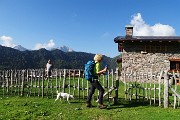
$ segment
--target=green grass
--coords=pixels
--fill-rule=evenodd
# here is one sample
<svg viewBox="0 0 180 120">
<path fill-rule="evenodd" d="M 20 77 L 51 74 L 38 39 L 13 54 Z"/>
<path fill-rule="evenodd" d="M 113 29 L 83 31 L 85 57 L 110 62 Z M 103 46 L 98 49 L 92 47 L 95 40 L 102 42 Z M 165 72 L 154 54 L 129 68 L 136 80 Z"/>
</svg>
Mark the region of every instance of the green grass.
<svg viewBox="0 0 180 120">
<path fill-rule="evenodd" d="M 116 105 L 112 105 L 106 109 L 100 109 L 95 106 L 98 104 L 94 101 L 93 100 L 93 104 L 95 107 L 91 108 L 86 108 L 85 104 L 85 100 L 76 100 L 78 99 L 71 100 L 71 104 L 68 104 L 66 100 L 62 100 L 62 104 L 59 100 L 55 102 L 54 103 L 54 99 L 43 98 L 33 97 L 10 97 L 8 98 L 1 98 L 0 103 L 0 119 L 5 120 L 13 119 L 40 120 L 50 119 L 55 120 L 161 120 L 159 119 L 166 120 L 178 120 L 180 116 L 180 110 L 171 108 L 165 109 L 162 107 L 153 106 L 149 106 L 149 103 L 144 103 L 144 104 L 136 102 L 130 102 L 124 101 L 124 99 L 123 98 L 119 99 L 119 103 Z M 107 104 L 107 101 L 105 101 L 105 104 Z"/>
<path fill-rule="evenodd" d="M 77 97 L 75 97 L 75 99 L 70 100 L 71 104 L 68 104 L 66 100 L 62 100 L 62 104 L 59 100 L 55 102 L 55 98 L 49 98 L 45 97 L 43 98 L 30 96 L 32 97 L 25 97 L 27 96 L 21 97 L 13 96 L 9 97 L 5 96 L 0 98 L 0 120 L 17 120 L 15 119 L 22 120 L 46 120 L 44 119 L 51 120 L 162 120 L 178 120 L 180 116 L 180 110 L 179 108 L 175 109 L 173 109 L 172 104 L 173 103 L 171 103 L 169 108 L 165 109 L 163 107 L 163 102 L 161 107 L 158 107 L 158 105 L 153 106 L 155 105 L 150 106 L 148 101 L 144 103 L 137 100 L 137 102 L 136 103 L 134 99 L 132 102 L 125 101 L 124 96 L 124 87 L 122 83 L 120 83 L 119 90 L 119 97 L 118 104 L 116 105 L 112 105 L 112 101 L 110 107 L 107 108 L 109 109 L 102 109 L 96 108 L 97 104 L 93 98 L 92 103 L 95 107 L 91 108 L 86 108 L 85 103 L 85 99 L 80 99 L 79 101 Z M 104 100 L 104 102 L 107 106 L 108 103 L 107 100 L 107 96 Z M 96 89 L 96 93 L 97 95 L 97 91 Z"/>
</svg>

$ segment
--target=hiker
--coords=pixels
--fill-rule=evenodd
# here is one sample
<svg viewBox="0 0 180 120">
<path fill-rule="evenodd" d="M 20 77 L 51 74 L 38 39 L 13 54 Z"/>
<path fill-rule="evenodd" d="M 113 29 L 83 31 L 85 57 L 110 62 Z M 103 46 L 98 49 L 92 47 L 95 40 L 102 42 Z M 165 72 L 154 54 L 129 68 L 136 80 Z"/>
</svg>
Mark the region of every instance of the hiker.
<svg viewBox="0 0 180 120">
<path fill-rule="evenodd" d="M 105 73 L 107 70 L 107 68 L 105 68 L 101 70 L 100 69 L 100 64 L 102 60 L 103 56 L 100 54 L 96 54 L 94 57 L 94 63 L 95 61 L 94 70 L 94 75 L 92 79 L 91 81 L 90 79 L 90 90 L 89 94 L 87 98 L 86 105 L 86 107 L 92 107 L 91 100 L 96 88 L 99 90 L 99 94 L 98 107 L 101 109 L 103 109 L 107 107 L 107 106 L 103 104 L 103 98 L 104 90 L 100 83 L 98 79 L 99 79 L 99 75 Z"/>
<path fill-rule="evenodd" d="M 48 60 L 48 61 L 45 68 L 46 76 L 48 79 L 51 75 L 51 72 L 52 64 L 51 60 Z"/>
</svg>

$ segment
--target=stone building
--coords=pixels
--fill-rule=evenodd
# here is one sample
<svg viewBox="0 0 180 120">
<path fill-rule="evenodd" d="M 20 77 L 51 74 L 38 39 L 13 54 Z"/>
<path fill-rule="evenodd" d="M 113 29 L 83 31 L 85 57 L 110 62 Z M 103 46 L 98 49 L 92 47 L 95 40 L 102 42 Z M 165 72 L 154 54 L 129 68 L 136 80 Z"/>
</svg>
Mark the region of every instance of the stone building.
<svg viewBox="0 0 180 120">
<path fill-rule="evenodd" d="M 115 43 L 118 43 L 118 49 L 122 54 L 122 73 L 135 71 L 141 73 L 141 72 L 160 73 L 161 70 L 180 70 L 180 36 L 133 36 L 133 26 L 127 26 L 125 27 L 126 35 L 124 36 L 117 36 L 114 40 Z"/>
</svg>

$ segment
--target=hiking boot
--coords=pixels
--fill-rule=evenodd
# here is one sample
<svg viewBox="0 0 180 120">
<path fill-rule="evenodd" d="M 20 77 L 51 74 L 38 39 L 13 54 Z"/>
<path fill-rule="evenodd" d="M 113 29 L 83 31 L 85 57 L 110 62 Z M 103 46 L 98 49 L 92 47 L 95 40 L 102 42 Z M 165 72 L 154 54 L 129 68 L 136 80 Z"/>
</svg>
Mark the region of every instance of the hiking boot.
<svg viewBox="0 0 180 120">
<path fill-rule="evenodd" d="M 92 104 L 90 103 L 86 103 L 86 107 L 90 108 L 91 106 L 92 108 Z"/>
<path fill-rule="evenodd" d="M 103 104 L 99 104 L 98 107 L 98 108 L 103 109 L 107 108 L 107 106 Z"/>
</svg>

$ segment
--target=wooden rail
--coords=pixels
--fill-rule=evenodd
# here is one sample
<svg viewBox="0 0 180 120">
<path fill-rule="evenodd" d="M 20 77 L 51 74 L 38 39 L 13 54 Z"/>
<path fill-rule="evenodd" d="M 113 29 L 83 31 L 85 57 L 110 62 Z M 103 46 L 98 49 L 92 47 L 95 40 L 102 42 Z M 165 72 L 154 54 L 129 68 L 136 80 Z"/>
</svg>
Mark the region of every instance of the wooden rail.
<svg viewBox="0 0 180 120">
<path fill-rule="evenodd" d="M 75 98 L 81 99 L 81 98 L 85 99 L 87 96 L 89 92 L 89 82 L 83 78 L 83 70 L 77 69 L 54 69 L 52 70 L 52 74 L 53 75 L 48 78 L 45 77 L 45 74 L 43 69 L 28 69 L 26 70 L 12 70 L 0 71 L 0 96 L 4 97 L 9 96 L 17 96 L 15 95 L 22 96 L 26 96 L 30 97 L 32 96 L 45 97 L 52 98 L 56 97 L 56 91 L 66 92 L 75 96 Z M 107 75 L 103 75 L 100 77 L 100 81 L 105 90 L 108 91 L 111 87 L 116 88 L 113 98 L 116 99 L 113 101 L 117 102 L 118 96 L 118 88 L 119 80 L 119 71 L 110 70 Z"/>
</svg>

